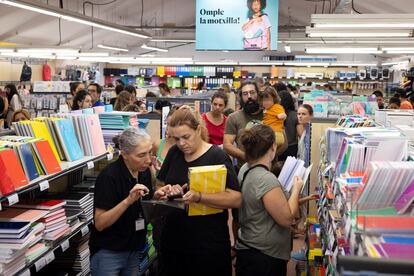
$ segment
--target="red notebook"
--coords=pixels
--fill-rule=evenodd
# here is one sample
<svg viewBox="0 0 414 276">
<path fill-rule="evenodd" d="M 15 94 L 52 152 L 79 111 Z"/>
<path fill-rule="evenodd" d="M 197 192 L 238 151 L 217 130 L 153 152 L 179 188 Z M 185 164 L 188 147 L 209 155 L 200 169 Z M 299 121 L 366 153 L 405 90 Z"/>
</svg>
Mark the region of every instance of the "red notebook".
<svg viewBox="0 0 414 276">
<path fill-rule="evenodd" d="M 35 209 L 46 210 L 53 210 L 66 204 L 66 201 L 62 200 L 57 200 L 37 199 L 31 199 L 27 200 L 23 200 L 13 206 L 23 208 Z"/>
<path fill-rule="evenodd" d="M 47 174 L 50 174 L 55 173 L 61 171 L 61 168 L 56 158 L 48 141 L 44 140 L 41 141 L 33 142 L 34 149 L 37 155 L 42 166 L 45 170 Z"/>
<path fill-rule="evenodd" d="M 0 150 L 0 190 L 3 195 L 9 194 L 17 189 L 21 187 L 29 184 L 28 180 L 26 176 L 15 152 L 12 149 Z"/>
</svg>

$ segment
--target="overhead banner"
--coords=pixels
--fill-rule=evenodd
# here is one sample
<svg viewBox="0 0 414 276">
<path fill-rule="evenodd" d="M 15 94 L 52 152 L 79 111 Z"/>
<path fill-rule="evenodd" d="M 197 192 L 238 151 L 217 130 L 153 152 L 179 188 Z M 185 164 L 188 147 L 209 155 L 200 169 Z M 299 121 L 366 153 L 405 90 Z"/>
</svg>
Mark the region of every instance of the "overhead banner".
<svg viewBox="0 0 414 276">
<path fill-rule="evenodd" d="M 278 30 L 278 8 L 279 0 L 197 0 L 196 7 L 196 50 L 277 50 Z"/>
</svg>

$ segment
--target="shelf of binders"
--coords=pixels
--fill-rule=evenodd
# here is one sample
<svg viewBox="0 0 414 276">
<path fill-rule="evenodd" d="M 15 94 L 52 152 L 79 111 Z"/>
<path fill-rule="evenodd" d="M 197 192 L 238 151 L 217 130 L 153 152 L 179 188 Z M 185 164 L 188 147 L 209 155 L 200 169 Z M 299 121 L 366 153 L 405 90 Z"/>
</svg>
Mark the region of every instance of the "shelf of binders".
<svg viewBox="0 0 414 276">
<path fill-rule="evenodd" d="M 49 182 L 52 181 L 69 173 L 85 167 L 89 169 L 94 168 L 94 162 L 105 159 L 110 160 L 114 157 L 112 153 L 105 153 L 97 156 L 86 156 L 78 160 L 70 162 L 61 161 L 60 164 L 62 170 L 56 173 L 46 175 L 42 175 L 33 180 L 29 182 L 29 184 L 18 189 L 14 192 L 5 196 L 0 198 L 0 204 L 7 202 L 9 206 L 16 204 L 19 200 L 19 195 L 39 188 L 41 192 L 49 188 Z"/>
<path fill-rule="evenodd" d="M 56 256 L 66 251 L 70 246 L 70 242 L 79 236 L 82 237 L 86 236 L 90 231 L 89 227 L 93 220 L 89 220 L 84 222 L 65 236 L 64 236 L 53 242 L 49 245 L 49 249 L 42 254 L 31 262 L 26 264 L 26 266 L 15 275 L 32 275 L 30 274 L 38 272 L 47 265 L 54 261 Z"/>
</svg>

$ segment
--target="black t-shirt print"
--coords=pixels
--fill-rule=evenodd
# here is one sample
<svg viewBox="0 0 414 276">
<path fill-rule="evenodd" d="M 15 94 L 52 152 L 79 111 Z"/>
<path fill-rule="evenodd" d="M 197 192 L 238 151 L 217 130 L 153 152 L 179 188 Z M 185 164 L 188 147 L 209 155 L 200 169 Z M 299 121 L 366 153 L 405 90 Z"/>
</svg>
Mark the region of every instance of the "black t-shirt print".
<svg viewBox="0 0 414 276">
<path fill-rule="evenodd" d="M 161 239 L 161 249 L 171 252 L 182 252 L 186 250 L 208 250 L 225 249 L 230 247 L 229 233 L 227 223 L 228 213 L 225 211 L 214 215 L 198 216 L 188 216 L 184 211 L 177 211 L 170 214 L 166 217 Z M 230 159 L 224 151 L 217 146 L 214 145 L 201 156 L 195 160 L 190 162 L 186 162 L 183 153 L 177 146 L 173 146 L 169 151 L 164 161 L 157 178 L 166 184 L 178 184 L 183 185 L 189 182 L 188 175 L 188 168 L 190 167 L 225 164 L 227 171 L 226 188 L 239 191 L 239 185 L 238 180 Z"/>
</svg>

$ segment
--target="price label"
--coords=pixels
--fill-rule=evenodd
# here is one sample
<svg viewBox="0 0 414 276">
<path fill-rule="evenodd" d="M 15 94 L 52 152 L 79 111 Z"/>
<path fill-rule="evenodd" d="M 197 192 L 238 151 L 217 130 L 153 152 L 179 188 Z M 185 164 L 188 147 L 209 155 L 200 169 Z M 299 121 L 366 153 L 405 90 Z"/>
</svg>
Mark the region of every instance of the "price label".
<svg viewBox="0 0 414 276">
<path fill-rule="evenodd" d="M 112 153 L 108 153 L 107 156 L 107 160 L 109 161 L 113 159 L 113 154 Z"/>
<path fill-rule="evenodd" d="M 15 194 L 10 195 L 7 197 L 9 206 L 11 206 L 19 202 L 19 198 L 17 193 L 13 193 Z"/>
<path fill-rule="evenodd" d="M 39 272 L 42 268 L 46 266 L 46 262 L 45 258 L 42 258 L 38 260 L 35 264 L 36 272 Z"/>
<path fill-rule="evenodd" d="M 84 236 L 89 233 L 89 229 L 88 226 L 84 226 L 81 230 L 82 236 Z"/>
<path fill-rule="evenodd" d="M 30 270 L 31 269 L 26 269 L 25 271 L 20 274 L 20 276 L 30 276 L 31 275 Z"/>
<path fill-rule="evenodd" d="M 53 251 L 49 252 L 45 257 L 44 256 L 46 264 L 48 264 L 52 262 L 54 259 L 55 261 L 55 256 Z"/>
<path fill-rule="evenodd" d="M 45 180 L 39 183 L 40 191 L 45 191 L 43 190 L 49 189 L 49 184 L 48 180 Z"/>
<path fill-rule="evenodd" d="M 89 161 L 88 163 L 87 161 L 87 166 L 88 170 L 95 168 L 94 167 L 94 162 L 93 161 Z"/>
<path fill-rule="evenodd" d="M 64 252 L 68 249 L 70 245 L 69 244 L 69 240 L 65 240 L 67 241 L 62 242 L 61 246 L 62 252 Z"/>
</svg>

